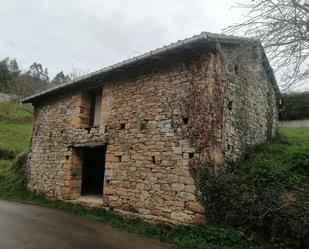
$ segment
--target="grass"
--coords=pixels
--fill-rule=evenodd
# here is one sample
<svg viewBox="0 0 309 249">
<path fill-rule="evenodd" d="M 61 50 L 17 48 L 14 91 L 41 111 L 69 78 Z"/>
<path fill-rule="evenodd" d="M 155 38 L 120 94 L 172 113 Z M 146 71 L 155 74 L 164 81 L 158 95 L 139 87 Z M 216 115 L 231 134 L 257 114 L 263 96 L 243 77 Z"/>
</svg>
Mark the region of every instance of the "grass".
<svg viewBox="0 0 309 249">
<path fill-rule="evenodd" d="M 287 187 L 291 187 L 308 188 L 309 182 L 309 128 L 285 128 L 280 130 L 278 134 L 271 143 L 267 143 L 256 147 L 253 153 L 250 153 L 246 159 L 242 161 L 240 166 L 241 170 L 245 169 L 246 175 L 250 177 L 257 187 L 272 183 L 283 185 Z"/>
<path fill-rule="evenodd" d="M 27 122 L 28 121 L 31 119 L 31 115 L 33 111 L 33 108 L 31 104 L 24 104 L 21 106 L 13 102 L 0 102 L 0 117 L 2 121 L 6 120 L 25 121 Z"/>
<path fill-rule="evenodd" d="M 0 122 L 0 147 L 2 147 L 18 152 L 26 151 L 29 147 L 29 145 L 31 133 L 32 128 L 31 123 L 27 122 L 23 123 L 5 122 Z"/>
<path fill-rule="evenodd" d="M 14 151 L 18 153 L 24 151 L 25 151 L 29 148 L 29 144 L 31 133 L 32 128 L 31 121 L 31 113 L 33 109 L 31 105 L 27 104 L 28 105 L 23 105 L 23 108 L 20 108 L 17 104 L 9 102 L 0 102 L 0 148 L 5 148 Z"/>
</svg>

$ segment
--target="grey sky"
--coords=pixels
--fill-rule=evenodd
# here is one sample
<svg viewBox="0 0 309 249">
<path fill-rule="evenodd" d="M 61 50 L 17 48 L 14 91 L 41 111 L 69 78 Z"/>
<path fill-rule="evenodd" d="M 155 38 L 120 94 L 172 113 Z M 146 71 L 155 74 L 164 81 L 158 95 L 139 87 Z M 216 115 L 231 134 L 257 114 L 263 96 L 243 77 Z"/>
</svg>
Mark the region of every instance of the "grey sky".
<svg viewBox="0 0 309 249">
<path fill-rule="evenodd" d="M 223 0 L 212 1 L 208 0 L 108 0 L 0 0 L 0 59 L 9 56 L 13 58 L 17 58 L 21 68 L 27 69 L 33 61 L 42 63 L 44 67 L 48 67 L 51 76 L 63 69 L 67 74 L 72 70 L 72 66 L 87 71 L 95 70 L 162 46 L 204 31 L 221 32 L 223 28 L 242 19 L 243 10 L 231 8 L 235 1 Z"/>
</svg>

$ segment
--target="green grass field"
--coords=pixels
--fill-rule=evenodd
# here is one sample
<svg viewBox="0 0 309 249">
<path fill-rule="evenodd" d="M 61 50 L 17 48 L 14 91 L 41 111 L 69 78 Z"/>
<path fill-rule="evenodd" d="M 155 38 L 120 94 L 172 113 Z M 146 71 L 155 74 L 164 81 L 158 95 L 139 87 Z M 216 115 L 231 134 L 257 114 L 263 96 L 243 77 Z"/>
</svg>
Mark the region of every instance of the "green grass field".
<svg viewBox="0 0 309 249">
<path fill-rule="evenodd" d="M 19 152 L 26 151 L 29 147 L 29 145 L 31 133 L 32 128 L 31 123 L 27 122 L 22 123 L 6 122 L 0 122 L 0 147 L 4 147 L 14 151 Z"/>
<path fill-rule="evenodd" d="M 288 187 L 291 186 L 308 187 L 309 181 L 309 128 L 285 128 L 280 130 L 276 137 L 275 137 L 271 143 L 267 143 L 256 147 L 253 153 L 249 154 L 247 158 L 238 166 L 245 168 L 247 175 L 249 175 L 256 186 L 264 185 L 270 182 L 276 182 L 279 184 L 283 184 Z"/>
<path fill-rule="evenodd" d="M 21 106 L 15 103 L 9 102 L 0 102 L 0 117 L 2 121 L 9 120 L 16 120 L 28 121 L 32 118 L 31 117 L 33 111 L 33 108 L 31 104 L 24 104 Z"/>
<path fill-rule="evenodd" d="M 0 148 L 5 148 L 14 151 L 18 153 L 24 151 L 26 151 L 29 147 L 30 138 L 31 134 L 32 127 L 31 123 L 32 117 L 32 113 L 33 109 L 31 105 L 23 105 L 22 109 L 19 105 L 13 103 L 7 102 L 0 102 Z"/>
</svg>

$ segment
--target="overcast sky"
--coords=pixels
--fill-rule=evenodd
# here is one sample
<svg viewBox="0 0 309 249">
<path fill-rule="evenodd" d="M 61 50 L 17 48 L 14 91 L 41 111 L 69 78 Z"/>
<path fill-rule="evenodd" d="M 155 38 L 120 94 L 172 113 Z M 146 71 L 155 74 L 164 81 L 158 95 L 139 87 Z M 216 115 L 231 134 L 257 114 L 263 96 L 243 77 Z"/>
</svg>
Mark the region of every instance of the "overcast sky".
<svg viewBox="0 0 309 249">
<path fill-rule="evenodd" d="M 242 20 L 244 14 L 243 10 L 230 7 L 236 4 L 230 0 L 150 0 L 66 0 L 0 0 L 0 59 L 7 57 L 17 58 L 21 68 L 26 69 L 34 62 L 41 62 L 44 67 L 48 67 L 49 71 L 52 76 L 63 69 L 66 74 L 72 72 L 72 67 L 81 69 L 86 73 L 109 65 L 190 36 L 204 31 L 221 32 L 224 27 Z"/>
</svg>

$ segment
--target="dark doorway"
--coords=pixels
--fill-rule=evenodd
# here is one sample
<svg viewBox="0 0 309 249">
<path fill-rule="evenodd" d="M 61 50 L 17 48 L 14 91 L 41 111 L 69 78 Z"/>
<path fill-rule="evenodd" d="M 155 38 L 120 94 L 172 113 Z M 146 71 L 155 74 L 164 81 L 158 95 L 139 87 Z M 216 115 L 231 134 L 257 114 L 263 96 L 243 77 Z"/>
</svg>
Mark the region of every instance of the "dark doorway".
<svg viewBox="0 0 309 249">
<path fill-rule="evenodd" d="M 84 148 L 83 162 L 82 189 L 82 195 L 103 195 L 103 186 L 104 178 L 105 164 L 106 146 L 97 146 L 99 147 L 88 148 Z"/>
</svg>

